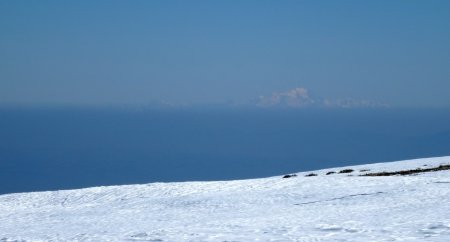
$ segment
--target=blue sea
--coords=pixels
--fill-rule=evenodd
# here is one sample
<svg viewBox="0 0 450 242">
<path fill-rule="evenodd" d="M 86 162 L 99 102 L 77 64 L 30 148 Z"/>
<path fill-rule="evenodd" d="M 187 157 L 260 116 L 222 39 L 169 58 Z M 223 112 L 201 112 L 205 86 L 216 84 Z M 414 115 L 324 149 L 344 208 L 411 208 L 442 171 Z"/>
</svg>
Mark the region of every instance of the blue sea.
<svg viewBox="0 0 450 242">
<path fill-rule="evenodd" d="M 414 158 L 450 155 L 450 109 L 327 109 L 285 110 L 230 108 L 151 109 L 103 108 L 0 108 L 0 194 L 22 192 L 79 188 L 92 186 L 181 181 L 197 181 L 243 179 L 281 175 L 294 172 L 348 165 L 391 161 Z"/>
</svg>

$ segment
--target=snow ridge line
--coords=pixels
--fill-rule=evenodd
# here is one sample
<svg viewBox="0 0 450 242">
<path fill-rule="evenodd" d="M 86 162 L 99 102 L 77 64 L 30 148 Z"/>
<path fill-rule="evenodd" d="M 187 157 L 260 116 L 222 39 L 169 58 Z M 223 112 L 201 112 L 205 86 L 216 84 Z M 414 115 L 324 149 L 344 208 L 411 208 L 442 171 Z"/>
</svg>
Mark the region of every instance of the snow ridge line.
<svg viewBox="0 0 450 242">
<path fill-rule="evenodd" d="M 373 193 L 367 193 L 353 194 L 345 196 L 335 198 L 324 200 L 313 201 L 301 203 L 293 204 L 296 205 L 304 205 L 317 203 L 333 201 L 338 200 L 340 200 L 353 197 L 361 196 L 365 196 L 381 194 L 386 193 L 384 192 L 375 192 Z"/>
</svg>

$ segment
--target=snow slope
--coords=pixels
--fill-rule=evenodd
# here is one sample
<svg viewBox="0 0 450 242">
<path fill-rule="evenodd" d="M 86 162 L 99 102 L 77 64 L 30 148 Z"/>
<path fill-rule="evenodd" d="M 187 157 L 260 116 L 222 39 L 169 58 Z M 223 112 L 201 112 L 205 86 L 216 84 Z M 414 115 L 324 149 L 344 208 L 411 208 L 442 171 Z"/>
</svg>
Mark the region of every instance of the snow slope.
<svg viewBox="0 0 450 242">
<path fill-rule="evenodd" d="M 450 164 L 450 156 L 347 167 L 357 171 L 349 174 L 324 175 L 330 170 L 338 171 L 342 168 L 313 171 L 319 176 L 305 177 L 309 172 L 297 173 L 297 177 L 284 179 L 280 176 L 261 179 L 207 182 L 157 183 L 138 185 L 99 187 L 71 190 L 0 195 L 0 241 L 439 241 L 450 242 L 450 170 L 406 176 L 370 177 L 360 177 L 360 169 L 368 169 L 372 172 L 381 171 L 392 171 Z"/>
</svg>

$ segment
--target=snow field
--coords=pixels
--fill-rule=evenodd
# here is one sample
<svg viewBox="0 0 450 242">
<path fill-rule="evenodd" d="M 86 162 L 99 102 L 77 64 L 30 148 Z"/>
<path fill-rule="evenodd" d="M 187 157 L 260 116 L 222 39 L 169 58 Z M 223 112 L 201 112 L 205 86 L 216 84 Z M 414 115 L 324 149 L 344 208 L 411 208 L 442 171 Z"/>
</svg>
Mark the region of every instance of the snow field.
<svg viewBox="0 0 450 242">
<path fill-rule="evenodd" d="M 408 176 L 368 177 L 359 176 L 361 169 L 371 169 L 367 172 L 393 171 L 450 164 L 450 157 L 433 158 L 364 165 L 314 171 L 318 176 L 304 177 L 311 172 L 297 173 L 297 177 L 284 179 L 280 176 L 260 179 L 228 181 L 169 183 L 100 187 L 72 190 L 0 195 L 0 241 L 439 241 L 450 242 L 450 171 L 431 172 Z M 356 170 L 352 173 L 325 175 L 329 171 L 339 171 L 346 168 Z"/>
</svg>

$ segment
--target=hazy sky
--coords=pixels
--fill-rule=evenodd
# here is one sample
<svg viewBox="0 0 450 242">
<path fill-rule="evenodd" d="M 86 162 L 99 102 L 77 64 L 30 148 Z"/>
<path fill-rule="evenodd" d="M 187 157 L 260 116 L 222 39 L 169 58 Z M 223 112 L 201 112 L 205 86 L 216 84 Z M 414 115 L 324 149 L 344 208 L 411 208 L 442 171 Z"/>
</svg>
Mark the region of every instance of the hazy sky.
<svg viewBox="0 0 450 242">
<path fill-rule="evenodd" d="M 232 100 L 240 102 L 259 96 L 300 87 L 307 88 L 311 95 L 327 98 L 342 98 L 349 97 L 382 101 L 395 106 L 450 106 L 450 1 L 423 0 L 419 1 L 257 1 L 0 1 L 0 104 L 134 104 L 162 100 L 173 103 L 208 103 Z"/>
</svg>

